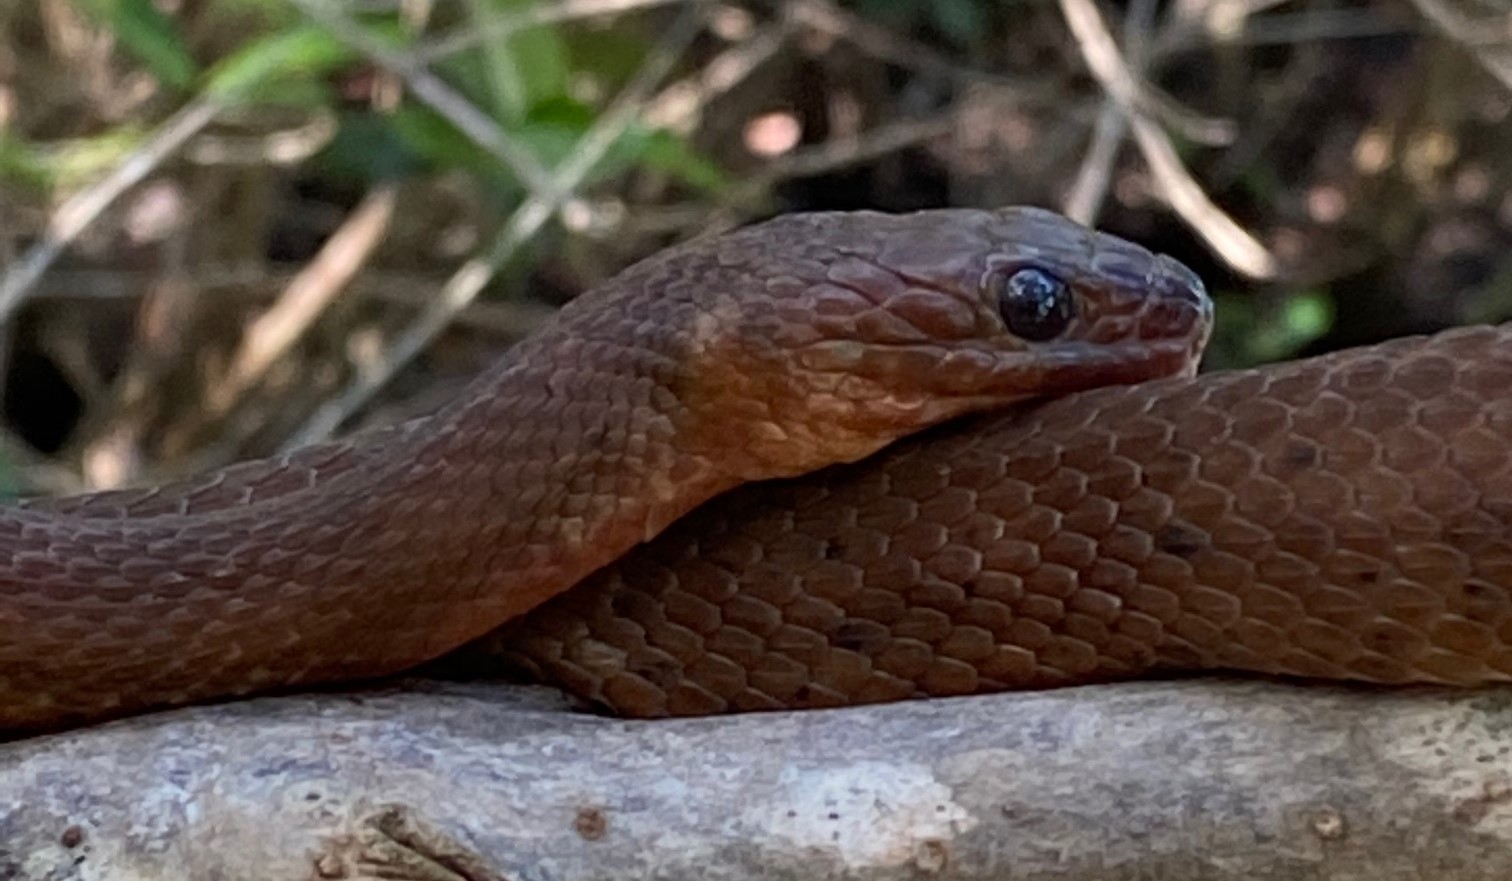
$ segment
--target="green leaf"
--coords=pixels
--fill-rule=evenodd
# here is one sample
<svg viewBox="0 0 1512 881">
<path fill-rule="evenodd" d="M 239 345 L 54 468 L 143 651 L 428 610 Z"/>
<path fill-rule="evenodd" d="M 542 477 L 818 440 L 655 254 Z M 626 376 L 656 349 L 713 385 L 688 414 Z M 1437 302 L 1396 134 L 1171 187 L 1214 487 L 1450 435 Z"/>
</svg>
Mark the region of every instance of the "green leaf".
<svg viewBox="0 0 1512 881">
<path fill-rule="evenodd" d="M 566 96 L 570 69 L 567 45 L 557 30 L 549 27 L 537 27 L 512 34 L 508 44 L 521 85 L 527 111 L 543 102 Z"/>
<path fill-rule="evenodd" d="M 1332 299 L 1320 291 L 1303 291 L 1276 301 L 1232 294 L 1215 295 L 1217 321 L 1207 361 L 1214 368 L 1246 367 L 1288 359 L 1331 329 L 1335 319 Z"/>
<path fill-rule="evenodd" d="M 527 108 L 524 86 L 521 74 L 509 45 L 510 39 L 484 39 L 476 53 L 483 74 L 478 79 L 488 85 L 491 99 L 489 103 L 494 109 L 493 119 L 504 121 L 520 120 Z M 494 5 L 484 0 L 470 0 L 468 7 L 472 17 L 474 30 L 486 33 L 502 19 Z"/>
<path fill-rule="evenodd" d="M 494 106 L 493 94 L 486 61 L 483 55 L 477 52 L 466 52 L 451 56 L 432 66 L 432 72 L 449 84 L 455 92 L 477 108 L 484 109 Z M 502 123 L 519 121 L 514 117 L 491 114 L 490 118 Z"/>
<path fill-rule="evenodd" d="M 539 104 L 565 95 L 570 71 L 568 46 L 556 29 L 543 26 L 514 32 L 505 36 L 485 39 L 476 50 L 452 56 L 436 66 L 435 70 L 457 89 L 489 112 L 496 121 L 508 125 L 521 123 Z M 469 0 L 470 28 L 485 34 L 507 20 L 512 13 L 528 7 L 529 3 L 518 0 Z"/>
<path fill-rule="evenodd" d="M 1290 299 L 1284 308 L 1281 323 L 1283 345 L 1292 350 L 1300 348 L 1327 333 L 1335 321 L 1332 300 L 1315 293 L 1298 295 Z"/>
<path fill-rule="evenodd" d="M 572 149 L 576 143 L 591 127 L 594 121 L 594 108 L 563 95 L 537 103 L 523 122 L 511 129 L 511 133 L 520 139 L 545 166 L 552 167 L 560 163 Z"/>
<path fill-rule="evenodd" d="M 480 177 L 513 193 L 519 186 L 511 171 L 438 114 L 418 105 L 404 105 L 388 117 L 399 142 L 436 170 L 461 170 Z M 637 166 L 659 169 L 694 187 L 715 192 L 728 185 L 721 169 L 669 133 L 634 124 L 621 134 L 583 183 L 599 182 Z M 508 133 L 548 167 L 556 167 L 595 123 L 591 107 L 562 97 L 540 105 L 523 124 L 505 127 Z"/>
<path fill-rule="evenodd" d="M 141 146 L 146 134 L 139 128 L 131 125 L 123 125 L 91 136 L 48 143 L 29 143 L 0 135 L 0 178 L 43 189 L 71 189 L 108 172 Z"/>
<path fill-rule="evenodd" d="M 223 60 L 210 72 L 206 92 L 228 101 L 268 98 L 275 86 L 317 80 L 354 61 L 357 53 L 318 26 L 303 26 L 255 40 Z"/>
<path fill-rule="evenodd" d="M 408 104 L 398 108 L 388 117 L 394 134 L 401 144 L 436 170 L 460 170 L 498 182 L 507 181 L 514 186 L 513 178 L 497 159 L 473 141 L 440 115 L 420 105 Z"/>
<path fill-rule="evenodd" d="M 642 159 L 646 165 L 664 172 L 695 188 L 712 193 L 718 193 L 729 187 L 729 182 L 722 169 L 708 158 L 697 153 L 687 143 L 670 132 L 662 131 L 651 131 L 646 133 Z"/>
<path fill-rule="evenodd" d="M 184 43 L 174 21 L 158 9 L 151 0 L 90 0 L 84 5 L 87 11 L 109 29 L 123 47 L 140 60 L 163 82 L 180 89 L 189 87 L 198 75 L 198 67 Z"/>
<path fill-rule="evenodd" d="M 728 185 L 721 169 L 698 154 L 672 133 L 632 123 L 619 135 L 584 183 L 601 181 L 638 166 L 657 169 L 699 189 L 717 191 Z M 558 165 L 595 123 L 594 112 L 591 107 L 565 96 L 541 104 L 533 111 L 528 122 L 513 133 L 549 166 Z"/>
<path fill-rule="evenodd" d="M 387 113 L 357 112 L 342 115 L 336 134 L 315 159 L 321 171 L 344 183 L 367 185 L 375 181 L 401 179 L 429 170 L 431 164 L 416 152 L 396 128 L 395 120 Z"/>
<path fill-rule="evenodd" d="M 44 191 L 54 185 L 56 174 L 32 146 L 0 133 L 0 180 Z"/>
<path fill-rule="evenodd" d="M 563 96 L 569 94 L 568 79 L 573 75 L 579 76 L 607 95 L 617 93 L 640 70 L 655 42 L 639 28 L 557 30 L 553 32 L 569 43 L 563 57 L 571 66 L 565 74 L 556 93 Z M 544 88 L 540 94 L 548 94 Z"/>
</svg>

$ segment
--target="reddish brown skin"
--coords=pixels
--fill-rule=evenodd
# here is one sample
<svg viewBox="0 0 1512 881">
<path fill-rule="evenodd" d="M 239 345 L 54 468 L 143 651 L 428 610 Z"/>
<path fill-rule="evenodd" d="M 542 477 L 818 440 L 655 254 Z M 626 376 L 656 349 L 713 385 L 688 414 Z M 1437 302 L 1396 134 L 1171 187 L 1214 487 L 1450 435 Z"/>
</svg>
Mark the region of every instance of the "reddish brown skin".
<svg viewBox="0 0 1512 881">
<path fill-rule="evenodd" d="M 1092 391 L 927 432 L 858 465 L 836 467 L 802 480 L 750 486 L 715 501 L 650 545 L 475 647 L 468 659 L 490 655 L 621 715 L 652 716 L 831 706 L 1088 683 L 1187 671 L 1230 671 L 1387 684 L 1477 685 L 1512 680 L 1512 330 L 1511 326 L 1456 331 L 1262 369 Z"/>
<path fill-rule="evenodd" d="M 869 455 L 900 437 L 954 417 L 1040 396 L 1190 371 L 1206 338 L 1212 310 L 1199 281 L 1178 263 L 1039 210 L 1010 209 L 887 215 L 868 213 L 794 216 L 663 252 L 575 301 L 435 417 L 353 441 L 327 445 L 162 487 L 35 503 L 0 513 L 0 729 L 54 728 L 154 708 L 263 690 L 382 676 L 434 658 L 555 596 L 707 500 L 746 481 L 790 477 Z M 1077 318 L 1054 340 L 1031 343 L 1008 332 L 998 312 L 992 280 L 1029 264 L 1056 273 L 1075 291 Z"/>
</svg>

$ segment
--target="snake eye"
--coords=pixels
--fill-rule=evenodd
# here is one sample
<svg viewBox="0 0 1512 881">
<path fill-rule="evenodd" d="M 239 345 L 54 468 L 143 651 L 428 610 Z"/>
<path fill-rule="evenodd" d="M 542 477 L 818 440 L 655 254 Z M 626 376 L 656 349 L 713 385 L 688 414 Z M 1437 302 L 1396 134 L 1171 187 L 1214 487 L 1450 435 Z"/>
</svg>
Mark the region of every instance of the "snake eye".
<svg viewBox="0 0 1512 881">
<path fill-rule="evenodd" d="M 1075 298 L 1069 286 L 1057 277 L 1037 268 L 1023 268 L 1006 275 L 997 276 L 993 282 L 1000 312 L 1010 332 L 1026 340 L 1037 342 L 1050 340 L 1062 333 L 1070 323 L 1075 314 Z"/>
</svg>

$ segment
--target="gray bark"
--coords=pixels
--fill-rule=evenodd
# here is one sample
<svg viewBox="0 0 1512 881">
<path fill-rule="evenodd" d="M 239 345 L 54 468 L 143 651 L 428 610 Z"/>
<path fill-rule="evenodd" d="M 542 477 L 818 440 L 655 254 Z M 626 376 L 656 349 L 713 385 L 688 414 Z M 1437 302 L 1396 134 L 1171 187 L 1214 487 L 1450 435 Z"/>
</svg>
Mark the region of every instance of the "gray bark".
<svg viewBox="0 0 1512 881">
<path fill-rule="evenodd" d="M 433 881 L 592 879 L 1205 879 L 1501 879 L 1512 877 L 1512 692 L 1377 692 L 1253 683 L 1189 681 L 899 704 L 861 709 L 655 722 L 624 722 L 576 714 L 530 690 L 475 685 L 273 699 L 175 712 L 0 747 L 0 879 L 411 879 Z"/>
</svg>

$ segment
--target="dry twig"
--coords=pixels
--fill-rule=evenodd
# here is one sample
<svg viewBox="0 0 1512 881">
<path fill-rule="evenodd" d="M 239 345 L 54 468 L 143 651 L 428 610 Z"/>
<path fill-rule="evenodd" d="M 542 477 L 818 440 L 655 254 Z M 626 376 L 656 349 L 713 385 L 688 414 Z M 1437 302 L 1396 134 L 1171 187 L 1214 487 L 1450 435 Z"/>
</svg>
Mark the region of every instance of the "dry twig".
<svg viewBox="0 0 1512 881">
<path fill-rule="evenodd" d="M 322 407 L 286 442 L 285 449 L 306 445 L 327 437 L 361 408 L 450 324 L 454 316 L 472 302 L 504 264 L 545 224 L 640 114 L 654 87 L 660 83 L 703 26 L 702 3 L 694 3 L 678 18 L 624 90 L 586 132 L 556 170 L 548 187 L 534 191 L 511 217 L 486 254 L 468 260 L 447 282 L 438 300 L 392 345 L 382 360 L 363 373 L 337 398 Z"/>
<path fill-rule="evenodd" d="M 1279 270 L 1275 259 L 1262 245 L 1210 199 L 1179 158 L 1169 136 L 1145 115 L 1140 88 L 1092 0 L 1059 0 L 1062 11 L 1090 71 L 1126 117 L 1163 198 L 1221 256 L 1237 270 L 1253 278 L 1272 278 Z"/>
<path fill-rule="evenodd" d="M 269 367 L 291 347 L 349 284 L 382 240 L 390 227 L 397 197 L 396 185 L 384 184 L 370 192 L 309 263 L 293 279 L 274 304 L 247 328 L 223 381 L 213 388 L 206 404 L 210 418 L 218 418 L 231 410 L 241 396 L 263 378 Z"/>
<path fill-rule="evenodd" d="M 454 34 L 434 38 L 417 47 L 411 58 L 416 64 L 427 65 L 488 42 L 505 38 L 512 34 L 535 27 L 601 16 L 612 16 L 650 8 L 688 2 L 690 0 L 560 0 L 552 3 L 539 2 L 497 17 L 479 26 L 471 26 Z"/>
<path fill-rule="evenodd" d="M 378 66 L 401 79 L 412 95 L 448 120 L 477 145 L 504 164 L 526 188 L 537 194 L 548 193 L 555 182 L 532 153 L 439 77 L 432 73 L 409 54 L 390 49 L 342 13 L 335 10 L 327 0 L 294 0 L 304 13 Z"/>
<path fill-rule="evenodd" d="M 0 324 L 6 323 L 46 271 L 84 231 L 124 194 L 143 180 L 214 120 L 224 107 L 218 99 L 206 96 L 190 102 L 163 123 L 141 147 L 119 164 L 103 179 L 71 197 L 54 211 L 42 239 L 34 245 L 0 277 Z"/>
<path fill-rule="evenodd" d="M 1447 37 L 1465 46 L 1480 65 L 1508 89 L 1512 89 L 1512 44 L 1512 12 L 1499 17 L 1499 28 L 1471 20 L 1444 0 L 1412 0 L 1413 4 L 1426 19 Z M 1494 40 L 1489 42 L 1485 39 L 1488 33 L 1494 35 Z"/>
</svg>

